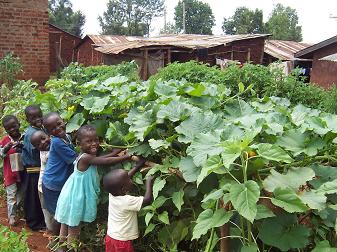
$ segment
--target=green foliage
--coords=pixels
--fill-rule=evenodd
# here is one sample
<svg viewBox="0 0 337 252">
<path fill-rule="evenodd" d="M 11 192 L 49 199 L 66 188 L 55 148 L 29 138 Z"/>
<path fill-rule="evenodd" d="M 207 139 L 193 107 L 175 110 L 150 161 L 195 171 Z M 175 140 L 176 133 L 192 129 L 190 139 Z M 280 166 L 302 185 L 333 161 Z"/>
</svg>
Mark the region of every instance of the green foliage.
<svg viewBox="0 0 337 252">
<path fill-rule="evenodd" d="M 158 17 L 163 15 L 164 7 L 164 0 L 110 0 L 107 4 L 107 10 L 98 18 L 103 34 L 115 34 L 119 35 L 140 36 L 149 35 L 151 25 L 153 18 Z"/>
<path fill-rule="evenodd" d="M 80 11 L 74 12 L 72 8 L 72 3 L 68 0 L 49 0 L 48 9 L 49 7 L 49 22 L 54 25 L 74 35 L 78 36 L 82 36 L 83 28 L 85 22 L 85 18 L 84 14 Z"/>
<path fill-rule="evenodd" d="M 2 84 L 6 84 L 9 88 L 13 87 L 17 81 L 16 79 L 17 75 L 23 71 L 23 68 L 21 62 L 19 58 L 14 56 L 12 53 L 7 53 L 0 61 L 0 85 Z"/>
<path fill-rule="evenodd" d="M 149 246 L 157 251 L 205 251 L 218 250 L 219 243 L 218 228 L 225 224 L 229 225 L 228 239 L 237 238 L 242 241 L 242 251 L 256 251 L 256 247 L 265 251 L 285 251 L 297 249 L 309 251 L 316 247 L 336 246 L 335 232 L 337 213 L 337 175 L 335 171 L 337 143 L 337 115 L 293 103 L 285 98 L 264 96 L 274 87 L 288 81 L 281 75 L 274 75 L 268 67 L 246 65 L 242 68 L 232 66 L 222 72 L 215 68 L 208 68 L 194 62 L 183 64 L 172 64 L 161 71 L 149 81 L 133 81 L 131 76 L 122 76 L 112 70 L 113 76 L 105 67 L 88 69 L 74 65 L 60 74 L 62 78 L 48 81 L 47 92 L 33 96 L 41 103 L 43 108 L 56 108 L 68 122 L 68 130 L 73 131 L 83 124 L 90 123 L 96 127 L 104 149 L 119 147 L 129 148 L 130 153 L 146 156 L 148 160 L 158 163 L 146 173 L 137 173 L 134 178 L 136 194 L 143 194 L 145 176 L 156 175 L 153 190 L 154 202 L 140 211 L 139 229 L 144 236 L 135 245 L 139 251 L 147 251 Z M 100 224 L 106 222 L 107 196 L 104 192 L 100 198 L 99 213 L 97 223 L 85 227 L 82 233 L 83 242 L 95 251 L 102 247 L 101 239 L 105 230 Z M 126 162 L 116 167 L 130 168 L 133 164 Z M 92 79 L 86 78 L 85 71 L 91 74 Z M 133 69 L 130 65 L 124 64 L 125 69 Z M 301 80 L 290 79 L 297 84 Z"/>
<path fill-rule="evenodd" d="M 174 15 L 175 25 L 178 30 L 188 34 L 212 34 L 212 28 L 215 24 L 215 19 L 211 8 L 208 3 L 204 3 L 198 0 L 184 0 L 178 2 L 177 6 L 175 7 L 175 11 Z M 185 5 L 185 31 L 183 31 L 184 26 L 183 23 L 183 2 Z"/>
<path fill-rule="evenodd" d="M 285 7 L 281 4 L 278 3 L 274 8 L 266 24 L 266 32 L 272 34 L 272 39 L 285 40 L 298 41 L 302 41 L 302 27 L 298 25 L 298 16 L 296 10 L 289 7 Z"/>
<path fill-rule="evenodd" d="M 24 229 L 19 233 L 10 230 L 8 227 L 0 225 L 0 245 L 1 243 L 0 251 L 3 252 L 10 252 L 14 251 L 21 252 L 28 252 L 30 251 L 27 243 L 27 239 L 29 235 L 29 233 Z"/>
<path fill-rule="evenodd" d="M 246 7 L 240 7 L 235 10 L 235 11 L 234 15 L 228 19 L 224 18 L 222 29 L 223 30 L 225 34 L 232 34 L 230 35 L 239 34 L 256 34 L 263 33 L 264 31 L 263 14 L 262 10 L 257 9 L 253 10 L 251 10 Z"/>
</svg>

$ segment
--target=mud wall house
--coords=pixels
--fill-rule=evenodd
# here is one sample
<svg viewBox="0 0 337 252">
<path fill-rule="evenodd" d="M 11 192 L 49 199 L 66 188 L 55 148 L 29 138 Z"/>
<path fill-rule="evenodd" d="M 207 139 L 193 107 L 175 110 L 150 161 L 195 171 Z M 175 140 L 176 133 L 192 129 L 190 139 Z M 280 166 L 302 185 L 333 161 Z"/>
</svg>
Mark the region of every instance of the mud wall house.
<svg viewBox="0 0 337 252">
<path fill-rule="evenodd" d="M 288 75 L 294 68 L 299 67 L 304 69 L 307 68 L 307 69 L 311 68 L 311 60 L 303 59 L 294 57 L 296 53 L 312 45 L 312 44 L 297 42 L 293 41 L 275 40 L 266 40 L 265 43 L 263 62 L 263 65 L 277 64 L 277 66 L 283 70 L 284 74 Z M 307 74 L 310 79 L 308 70 Z"/>
<path fill-rule="evenodd" d="M 23 67 L 24 73 L 19 77 L 23 79 L 32 79 L 42 85 L 49 77 L 49 44 L 48 21 L 48 0 L 2 0 L 0 3 L 0 58 L 4 57 L 7 53 L 11 52 L 16 56 L 20 57 Z"/>
<path fill-rule="evenodd" d="M 69 33 L 54 25 L 49 24 L 49 44 L 50 66 L 50 73 L 56 73 L 61 69 L 69 65 L 69 63 L 76 61 L 76 56 L 75 49 L 78 44 L 82 41 L 80 37 L 74 35 Z"/>
<path fill-rule="evenodd" d="M 317 84 L 323 87 L 327 88 L 334 84 L 337 84 L 337 63 L 334 59 L 333 55 L 337 53 L 337 36 L 333 36 L 335 37 L 330 38 L 319 43 L 315 44 L 300 51 L 295 54 L 295 58 L 296 57 L 303 59 L 311 60 L 312 64 L 312 68 L 311 73 L 310 82 Z"/>
<path fill-rule="evenodd" d="M 241 35 L 219 36 L 182 34 L 178 35 L 167 35 L 156 37 L 147 38 L 123 36 L 95 35 L 87 35 L 77 47 L 77 61 L 85 65 L 109 64 L 117 64 L 126 61 L 135 60 L 139 67 L 140 76 L 145 80 L 151 75 L 156 73 L 158 69 L 172 62 L 183 62 L 195 60 L 212 65 L 216 65 L 217 59 L 225 59 L 236 60 L 242 62 L 250 62 L 261 65 L 263 58 L 265 38 L 269 35 Z"/>
</svg>

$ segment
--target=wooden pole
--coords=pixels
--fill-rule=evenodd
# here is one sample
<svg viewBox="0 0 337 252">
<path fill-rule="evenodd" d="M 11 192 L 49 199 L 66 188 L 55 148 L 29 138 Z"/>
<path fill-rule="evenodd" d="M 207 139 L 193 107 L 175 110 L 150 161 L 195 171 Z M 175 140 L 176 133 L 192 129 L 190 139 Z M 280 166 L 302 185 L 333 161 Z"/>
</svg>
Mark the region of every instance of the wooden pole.
<svg viewBox="0 0 337 252">
<path fill-rule="evenodd" d="M 171 62 L 171 49 L 168 49 L 167 52 L 167 63 L 170 64 Z"/>
<path fill-rule="evenodd" d="M 146 80 L 148 76 L 148 51 L 146 48 L 144 51 L 143 69 L 143 79 Z"/>
<path fill-rule="evenodd" d="M 251 54 L 251 50 L 252 49 L 248 48 L 247 57 L 247 62 L 249 63 L 250 62 Z"/>
</svg>

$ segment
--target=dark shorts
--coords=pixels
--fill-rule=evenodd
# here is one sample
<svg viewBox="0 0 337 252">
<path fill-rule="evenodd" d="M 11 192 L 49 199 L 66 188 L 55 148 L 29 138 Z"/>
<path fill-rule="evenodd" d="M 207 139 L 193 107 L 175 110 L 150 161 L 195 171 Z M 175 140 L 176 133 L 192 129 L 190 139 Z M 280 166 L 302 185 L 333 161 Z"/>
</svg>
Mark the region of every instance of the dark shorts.
<svg viewBox="0 0 337 252">
<path fill-rule="evenodd" d="M 134 250 L 133 245 L 131 240 L 127 241 L 122 241 L 116 240 L 107 235 L 106 234 L 105 241 L 106 252 L 134 252 Z"/>
<path fill-rule="evenodd" d="M 55 214 L 57 203 L 60 193 L 60 191 L 57 191 L 51 190 L 45 187 L 43 183 L 42 185 L 42 188 L 44 201 L 44 205 L 46 209 L 47 209 L 50 214 L 54 216 Z"/>
</svg>

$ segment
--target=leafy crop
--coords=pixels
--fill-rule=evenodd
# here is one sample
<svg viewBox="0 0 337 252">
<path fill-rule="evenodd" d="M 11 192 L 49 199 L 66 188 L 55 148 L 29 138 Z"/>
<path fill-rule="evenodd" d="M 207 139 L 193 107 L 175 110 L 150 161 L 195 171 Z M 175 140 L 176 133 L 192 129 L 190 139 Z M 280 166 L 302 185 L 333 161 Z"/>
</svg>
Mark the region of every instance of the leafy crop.
<svg viewBox="0 0 337 252">
<path fill-rule="evenodd" d="M 22 229 L 23 230 L 19 233 L 12 231 L 7 227 L 0 225 L 0 245 L 1 243 L 0 251 L 3 252 L 10 252 L 14 251 L 21 252 L 28 252 L 30 251 L 27 243 L 27 239 L 29 234 L 26 230 Z"/>
<path fill-rule="evenodd" d="M 319 251 L 336 247 L 337 189 L 336 155 L 337 145 L 337 115 L 327 113 L 298 104 L 293 104 L 287 99 L 273 96 L 260 98 L 252 96 L 254 85 L 234 81 L 229 85 L 225 82 L 213 83 L 201 80 L 168 80 L 154 79 L 144 82 L 116 74 L 105 79 L 100 77 L 81 83 L 71 79 L 50 80 L 46 86 L 47 92 L 38 94 L 35 102 L 41 103 L 43 110 L 58 110 L 68 122 L 67 132 L 74 132 L 84 123 L 95 124 L 104 148 L 121 147 L 128 148 L 130 153 L 143 156 L 157 164 L 148 171 L 147 175 L 139 173 L 135 176 L 136 194 L 143 193 L 143 180 L 150 174 L 156 174 L 153 191 L 154 203 L 141 211 L 139 227 L 143 236 L 136 244 L 138 251 L 212 251 L 224 246 L 227 239 L 231 240 L 230 251 L 267 251 L 282 250 Z M 92 236 L 94 231 L 102 238 L 106 213 L 107 195 L 103 193 L 100 200 L 103 215 L 99 213 L 97 223 L 85 226 L 90 235 L 83 234 L 88 240 L 84 241 L 94 246 L 99 238 Z M 132 164 L 124 163 L 124 168 L 129 169 Z"/>
</svg>

